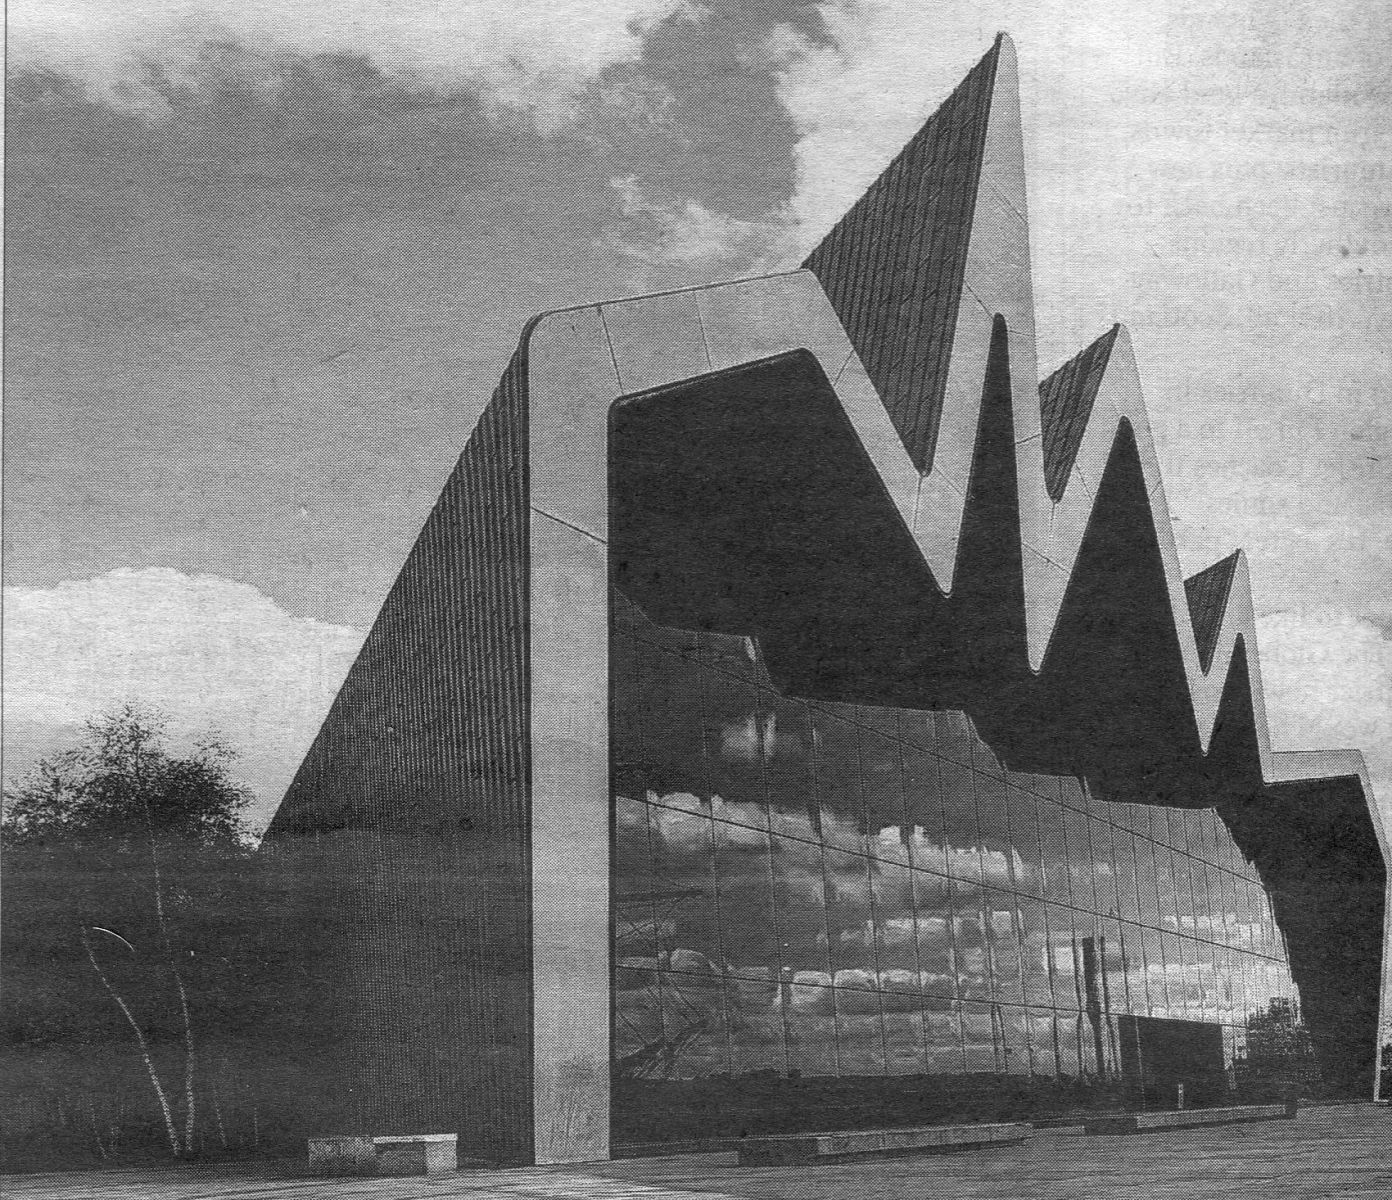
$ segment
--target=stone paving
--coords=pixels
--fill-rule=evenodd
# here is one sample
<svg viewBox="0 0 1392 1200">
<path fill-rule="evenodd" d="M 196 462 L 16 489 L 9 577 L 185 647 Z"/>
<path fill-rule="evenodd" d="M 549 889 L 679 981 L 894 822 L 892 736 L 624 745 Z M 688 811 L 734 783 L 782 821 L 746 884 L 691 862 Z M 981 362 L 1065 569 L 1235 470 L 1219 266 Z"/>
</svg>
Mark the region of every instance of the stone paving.
<svg viewBox="0 0 1392 1200">
<path fill-rule="evenodd" d="M 507 1200 L 840 1200 L 844 1197 L 902 1200 L 977 1198 L 984 1200 L 1178 1200 L 1248 1196 L 1282 1200 L 1311 1197 L 1376 1197 L 1392 1200 L 1392 1110 L 1367 1104 L 1307 1109 L 1296 1120 L 1166 1132 L 1129 1137 L 1085 1137 L 1074 1131 L 1040 1132 L 1026 1145 L 948 1155 L 768 1168 L 739 1168 L 733 1154 L 679 1156 L 590 1164 L 583 1167 L 465 1171 L 443 1178 L 313 1180 L 230 1168 L 135 1169 L 0 1177 L 0 1194 L 7 1200 L 475 1200 L 486 1196 Z"/>
</svg>

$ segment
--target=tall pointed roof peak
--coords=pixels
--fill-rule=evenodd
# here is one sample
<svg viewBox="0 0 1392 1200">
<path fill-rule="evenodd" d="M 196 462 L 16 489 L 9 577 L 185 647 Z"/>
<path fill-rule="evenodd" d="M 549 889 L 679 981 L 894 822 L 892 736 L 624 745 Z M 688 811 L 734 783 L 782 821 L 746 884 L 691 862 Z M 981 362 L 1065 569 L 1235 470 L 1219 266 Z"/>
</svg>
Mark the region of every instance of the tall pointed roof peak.
<svg viewBox="0 0 1392 1200">
<path fill-rule="evenodd" d="M 931 469 L 964 287 L 978 193 L 992 156 L 987 153 L 988 127 L 1004 88 L 1006 102 L 1018 110 L 1014 46 L 1003 33 L 802 264 L 816 275 L 885 404 L 912 460 L 922 473 Z"/>
</svg>

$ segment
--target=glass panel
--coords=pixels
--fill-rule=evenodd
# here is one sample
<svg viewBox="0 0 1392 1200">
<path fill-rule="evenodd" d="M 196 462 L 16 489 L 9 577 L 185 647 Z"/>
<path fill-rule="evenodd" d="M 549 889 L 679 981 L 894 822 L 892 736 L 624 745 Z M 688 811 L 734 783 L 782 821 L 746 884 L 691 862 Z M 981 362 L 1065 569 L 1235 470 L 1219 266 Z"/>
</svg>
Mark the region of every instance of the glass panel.
<svg viewBox="0 0 1392 1200">
<path fill-rule="evenodd" d="M 789 987 L 788 1021 L 786 1034 L 789 1071 L 795 1070 L 806 1076 L 828 1076 L 837 1074 L 835 1006 L 831 989 L 817 985 L 813 978 L 823 978 L 819 973 L 800 973 Z"/>
<path fill-rule="evenodd" d="M 1013 782 L 1007 792 L 1007 811 L 1012 847 L 1012 868 L 1016 889 L 1033 896 L 1043 895 L 1043 883 L 1038 842 L 1038 827 L 1035 809 L 1036 801 L 1033 795 Z"/>
<path fill-rule="evenodd" d="M 1233 1053 L 1238 1062 L 1242 1062 L 1247 1056 L 1247 1025 L 1234 1025 L 1232 1029 Z"/>
<path fill-rule="evenodd" d="M 710 736 L 705 739 L 708 753 L 708 778 L 711 791 L 714 817 L 767 831 L 768 823 L 763 765 L 772 755 L 778 739 L 775 714 L 768 706 L 769 694 L 756 689 L 747 656 L 739 656 L 739 674 L 711 671 L 706 673 L 705 714 Z"/>
<path fill-rule="evenodd" d="M 784 971 L 800 972 L 813 971 L 825 974 L 829 971 L 826 901 L 822 847 L 796 839 L 776 836 L 773 840 L 774 899 L 781 964 Z"/>
<path fill-rule="evenodd" d="M 1022 949 L 1021 955 L 1025 996 L 1033 1005 L 1053 1006 L 1054 1000 L 1049 971 L 1049 941 L 1045 918 L 1045 906 L 1038 901 L 1022 900 L 1019 909 Z"/>
<path fill-rule="evenodd" d="M 926 714 L 931 719 L 934 732 L 933 746 L 941 756 L 956 763 L 968 766 L 973 762 L 973 745 L 978 740 L 974 730 L 965 714 L 954 710 L 945 710 Z"/>
<path fill-rule="evenodd" d="M 716 867 L 719 883 L 719 903 L 721 951 L 731 971 L 746 978 L 763 977 L 768 970 L 777 971 L 780 959 L 774 911 L 769 839 L 767 832 L 716 820 Z"/>
<path fill-rule="evenodd" d="M 1132 805 L 1115 802 L 1107 802 L 1106 806 L 1108 818 L 1118 828 L 1127 832 L 1134 832 L 1135 826 Z"/>
<path fill-rule="evenodd" d="M 875 861 L 871 865 L 871 880 L 873 892 L 877 966 L 883 976 L 898 971 L 907 981 L 905 987 L 916 993 L 918 962 L 914 933 L 914 908 L 910 868 L 901 864 Z"/>
<path fill-rule="evenodd" d="M 1077 907 L 1096 912 L 1097 906 L 1093 883 L 1096 858 L 1091 841 L 1089 823 L 1086 816 L 1080 812 L 1069 808 L 1064 810 L 1064 815 L 1069 854 L 1069 869 L 1072 901 Z"/>
<path fill-rule="evenodd" d="M 805 704 L 766 693 L 762 698 L 762 707 L 769 717 L 763 733 L 765 746 L 764 778 L 768 799 L 770 826 L 774 832 L 807 840 L 819 840 L 813 772 L 812 733 L 810 715 Z"/>
<path fill-rule="evenodd" d="M 1236 897 L 1237 879 L 1229 870 L 1222 869 L 1218 872 L 1222 914 L 1224 927 L 1223 936 L 1225 943 L 1232 946 L 1241 945 L 1241 936 Z"/>
<path fill-rule="evenodd" d="M 776 977 L 763 980 L 740 979 L 730 981 L 727 988 L 730 1013 L 731 1071 L 736 1075 L 758 1071 L 773 1070 L 783 1074 L 788 1066 L 783 1040 L 783 1016 L 780 1000 L 780 989 Z"/>
<path fill-rule="evenodd" d="M 991 907 L 984 912 L 984 921 L 989 943 L 989 962 L 993 983 L 993 996 L 1001 1002 L 1021 1005 L 1024 1001 L 1019 921 L 1013 894 L 1006 892 L 987 892 L 987 899 Z"/>
<path fill-rule="evenodd" d="M 1261 949 L 1263 953 L 1272 958 L 1284 958 L 1284 948 L 1269 900 L 1264 891 L 1259 891 L 1259 911 L 1263 940 Z"/>
<path fill-rule="evenodd" d="M 1011 871 L 1011 836 L 1007 807 L 1007 789 L 1005 773 L 996 758 L 983 743 L 977 743 L 974 749 L 974 783 L 984 883 L 999 888 L 1015 887 Z"/>
<path fill-rule="evenodd" d="M 1136 848 L 1134 834 L 1119 828 L 1113 828 L 1113 848 L 1116 866 L 1117 907 L 1120 917 L 1129 920 L 1137 920 L 1142 916 L 1137 883 Z"/>
<path fill-rule="evenodd" d="M 642 1060 L 644 1048 L 663 1039 L 663 1028 L 656 987 L 634 986 L 634 974 L 627 973 L 622 979 L 616 978 L 614 997 L 613 1049 L 612 1055 L 621 1072 L 628 1063 L 636 1064 Z"/>
<path fill-rule="evenodd" d="M 961 1073 L 964 1069 L 964 1060 L 959 1010 L 955 1004 L 949 1008 L 941 1010 L 925 1010 L 923 1019 L 928 1069 L 929 1073 Z"/>
<path fill-rule="evenodd" d="M 1137 892 L 1141 923 L 1148 925 L 1158 925 L 1160 918 L 1160 909 L 1157 897 L 1155 847 L 1150 839 L 1136 834 L 1134 841 L 1137 882 Z"/>
<path fill-rule="evenodd" d="M 1241 865 L 1241 856 L 1232 838 L 1230 829 L 1219 813 L 1216 826 L 1218 857 L 1218 864 L 1233 872 L 1239 871 Z"/>
<path fill-rule="evenodd" d="M 1190 960 L 1192 964 L 1195 999 L 1203 1021 L 1217 1021 L 1219 1017 L 1217 989 L 1217 949 L 1211 942 L 1199 939 L 1190 942 Z"/>
<path fill-rule="evenodd" d="M 1068 850 L 1066 841 L 1064 813 L 1058 804 L 1041 799 L 1037 806 L 1038 829 L 1045 883 L 1045 894 L 1051 899 L 1067 903 L 1071 895 L 1068 879 Z"/>
<path fill-rule="evenodd" d="M 965 997 L 980 1000 L 988 999 L 991 994 L 989 963 L 989 951 L 986 933 L 986 917 L 981 905 L 981 889 L 964 889 L 954 884 L 953 922 L 954 972 L 959 993 Z"/>
<path fill-rule="evenodd" d="M 878 995 L 872 990 L 838 987 L 836 994 L 837 1014 L 836 1019 L 838 1052 L 841 1074 L 846 1075 L 883 1075 L 885 1071 L 884 1042 Z"/>
<path fill-rule="evenodd" d="M 918 968 L 924 972 L 951 976 L 953 969 L 953 939 L 950 883 L 944 877 L 920 871 L 913 871 L 912 876 L 915 907 L 915 925 L 917 933 Z"/>
<path fill-rule="evenodd" d="M 615 781 L 627 790 L 652 792 L 655 796 L 682 796 L 683 807 L 696 808 L 707 791 L 702 712 L 704 684 L 691 636 L 667 634 L 662 648 L 649 641 L 636 641 L 637 656 L 628 701 L 616 706 L 630 709 L 631 718 L 624 718 L 625 735 L 634 739 L 615 751 Z"/>
<path fill-rule="evenodd" d="M 1161 949 L 1168 992 L 1168 1001 L 1172 1016 L 1181 1019 L 1187 1019 L 1189 1014 L 1185 984 L 1185 973 L 1182 949 L 1183 939 L 1167 931 L 1161 935 Z"/>
<path fill-rule="evenodd" d="M 874 971 L 875 961 L 870 889 L 869 861 L 865 856 L 827 848 L 826 853 L 827 917 L 831 965 L 839 987 L 842 982 L 839 976 L 846 971 Z"/>
<path fill-rule="evenodd" d="M 1155 862 L 1159 923 L 1164 927 L 1172 930 L 1177 927 L 1179 907 L 1176 891 L 1174 857 L 1168 845 L 1158 843 L 1152 846 Z"/>
<path fill-rule="evenodd" d="M 659 947 L 659 915 L 654 906 L 653 893 L 655 887 L 648 824 L 648 804 L 618 795 L 615 799 L 614 824 L 614 949 L 616 964 L 622 968 L 632 958 L 635 966 L 645 965 L 644 960 L 655 960 Z"/>
<path fill-rule="evenodd" d="M 1105 1039 L 1106 1031 L 1100 1012 L 1095 1009 L 1079 1014 L 1078 1024 L 1080 1065 L 1083 1074 L 1091 1078 L 1100 1075 L 1105 1065 L 1106 1055 Z"/>
<path fill-rule="evenodd" d="M 1099 999 L 1104 1013 L 1110 1014 L 1130 1012 L 1128 988 L 1127 968 L 1120 922 L 1109 920 L 1099 923 L 1097 930 L 1097 959 Z"/>
<path fill-rule="evenodd" d="M 1050 1010 L 1030 1009 L 1028 1015 L 1032 1068 L 1035 1075 L 1050 1078 L 1058 1072 L 1058 1060 L 1056 1050 L 1056 1029 L 1054 1013 Z"/>
<path fill-rule="evenodd" d="M 1237 920 L 1236 936 L 1237 943 L 1242 949 L 1251 952 L 1258 948 L 1259 932 L 1257 925 L 1256 886 L 1248 879 L 1241 877 L 1234 877 L 1234 909 Z"/>
<path fill-rule="evenodd" d="M 944 828 L 948 869 L 953 877 L 966 883 L 979 885 L 981 881 L 980 838 L 977 822 L 972 770 L 966 763 L 943 758 L 938 765 L 944 806 Z"/>
<path fill-rule="evenodd" d="M 1209 874 L 1213 869 L 1207 862 L 1195 859 L 1190 861 L 1190 867 L 1195 903 L 1194 917 L 1192 928 L 1196 936 L 1207 941 L 1215 940 L 1214 932 L 1220 920 L 1218 897 L 1210 893 L 1209 882 Z"/>
<path fill-rule="evenodd" d="M 1139 929 L 1140 941 L 1140 964 L 1145 980 L 1145 1004 L 1149 1015 L 1157 1017 L 1168 1017 L 1168 995 L 1166 991 L 1160 930 L 1142 925 Z"/>
<path fill-rule="evenodd" d="M 1231 1024 L 1236 1018 L 1234 990 L 1234 968 L 1232 952 L 1227 947 L 1219 946 L 1214 949 L 1216 969 L 1216 986 L 1218 1015 L 1220 1020 L 1226 1024 Z"/>
<path fill-rule="evenodd" d="M 1077 1009 L 1082 1006 L 1081 950 L 1078 939 L 1087 931 L 1080 931 L 1076 927 L 1082 916 L 1059 905 L 1048 905 L 1047 911 L 1051 948 L 1051 973 L 1055 1002 L 1059 1008 Z"/>
<path fill-rule="evenodd" d="M 883 1019 L 885 1042 L 886 1072 L 891 1074 L 915 1075 L 925 1073 L 927 1066 L 924 1039 L 923 1016 L 920 1010 L 910 1006 L 908 998 L 900 994 L 890 994 L 883 997 L 885 1012 Z"/>
<path fill-rule="evenodd" d="M 967 1072 L 997 1072 L 1001 1070 L 1003 1057 L 996 1017 L 991 1006 L 981 1003 L 963 1002 L 961 1020 L 963 1036 L 963 1049 Z"/>
<path fill-rule="evenodd" d="M 1206 863 L 1212 864 L 1217 861 L 1217 837 L 1215 828 L 1216 812 L 1210 808 L 1198 811 L 1195 824 L 1197 837 L 1191 847 L 1191 852 Z"/>
<path fill-rule="evenodd" d="M 1195 904 L 1191 861 L 1185 853 L 1173 852 L 1172 858 L 1176 892 L 1177 912 L 1176 929 L 1185 932 L 1194 932 L 1194 922 L 1197 915 L 1204 911 Z"/>
<path fill-rule="evenodd" d="M 712 853 L 712 821 L 705 816 L 654 806 L 650 810 L 652 861 L 652 890 L 650 895 L 661 940 L 660 949 L 670 950 L 672 970 L 687 970 L 686 963 L 702 973 L 710 969 L 710 961 L 723 962 L 717 917 L 718 909 Z"/>
<path fill-rule="evenodd" d="M 1236 1059 L 1235 1032 L 1229 1025 L 1224 1025 L 1222 1029 L 1225 1067 L 1227 1068 L 1230 1088 L 1234 1082 L 1233 1067 Z"/>
<path fill-rule="evenodd" d="M 823 840 L 828 846 L 864 850 L 864 815 L 859 776 L 859 746 L 857 728 L 821 706 L 812 706 L 812 719 L 815 731 L 815 772 Z"/>
<path fill-rule="evenodd" d="M 903 785 L 904 789 L 907 821 L 911 828 L 909 846 L 911 863 L 916 869 L 930 870 L 943 875 L 947 874 L 947 853 L 945 847 L 944 816 L 939 783 L 939 759 L 934 755 L 918 749 L 906 749 L 905 754 Z"/>
<path fill-rule="evenodd" d="M 1089 820 L 1094 856 L 1094 884 L 1097 911 L 1105 915 L 1119 916 L 1116 880 L 1116 856 L 1113 839 L 1114 831 L 1109 823 L 1094 817 Z"/>
<path fill-rule="evenodd" d="M 663 1051 L 674 1060 L 673 1072 L 681 1078 L 730 1070 L 730 1037 L 729 1002 L 723 979 L 709 968 L 705 974 L 668 972 L 659 976 L 663 1019 Z"/>
<path fill-rule="evenodd" d="M 1082 1020 L 1081 1014 L 1060 1012 L 1056 1016 L 1056 1029 L 1059 1064 L 1059 1076 L 1077 1080 L 1081 1073 L 1081 1031 L 1079 1027 Z"/>
<path fill-rule="evenodd" d="M 1207 1005 L 1207 998 L 1205 992 L 1205 965 L 1203 960 L 1202 943 L 1192 937 L 1181 937 L 1186 986 L 1186 1002 L 1191 1019 L 1205 1021 L 1212 1020 L 1212 1015 Z"/>
<path fill-rule="evenodd" d="M 898 715 L 893 709 L 863 708 L 862 717 L 872 728 L 862 730 L 860 740 L 860 765 L 862 789 L 867 815 L 866 833 L 871 852 L 883 858 L 907 863 L 904 804 L 902 756 L 898 740 Z"/>
<path fill-rule="evenodd" d="M 1029 1040 L 1029 1024 L 1027 1010 L 1021 1006 L 1005 1004 L 995 1008 L 1003 1057 L 1002 1066 L 1006 1073 L 1024 1075 L 1031 1073 L 1031 1056 Z"/>
<path fill-rule="evenodd" d="M 1234 949 L 1231 960 L 1234 998 L 1234 1023 L 1245 1026 L 1253 1010 L 1253 989 L 1250 982 L 1250 956 L 1244 951 Z"/>
</svg>

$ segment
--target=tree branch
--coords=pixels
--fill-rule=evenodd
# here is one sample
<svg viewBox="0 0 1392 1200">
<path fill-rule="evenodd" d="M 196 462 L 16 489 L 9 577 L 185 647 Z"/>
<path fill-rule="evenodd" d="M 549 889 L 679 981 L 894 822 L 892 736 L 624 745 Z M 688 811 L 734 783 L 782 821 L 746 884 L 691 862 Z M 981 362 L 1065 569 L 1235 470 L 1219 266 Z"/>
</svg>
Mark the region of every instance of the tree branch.
<svg viewBox="0 0 1392 1200">
<path fill-rule="evenodd" d="M 181 1150 L 169 1102 L 150 1055 L 148 1044 L 143 1032 L 125 1002 L 113 986 L 101 966 L 91 945 L 86 927 L 80 927 L 82 942 L 93 968 L 105 989 L 110 995 L 130 1025 L 135 1035 L 144 1064 L 159 1102 L 172 1152 L 176 1157 L 180 1156 Z"/>
</svg>

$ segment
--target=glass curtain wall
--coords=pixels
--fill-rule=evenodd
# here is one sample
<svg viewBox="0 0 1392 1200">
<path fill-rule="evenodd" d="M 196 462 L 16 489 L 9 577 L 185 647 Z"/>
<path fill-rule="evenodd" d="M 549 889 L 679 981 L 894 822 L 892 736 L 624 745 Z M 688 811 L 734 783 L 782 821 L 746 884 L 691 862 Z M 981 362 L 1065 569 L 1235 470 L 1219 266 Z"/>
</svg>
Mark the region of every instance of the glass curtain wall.
<svg viewBox="0 0 1392 1200">
<path fill-rule="evenodd" d="M 615 831 L 615 1073 L 619 1078 L 676 1080 L 774 1073 L 784 1077 L 982 1074 L 1101 1080 L 1120 1078 L 1131 1017 L 1208 1023 L 1220 1028 L 1228 1067 L 1242 1056 L 1249 1018 L 1299 1001 L 1263 887 L 1214 812 L 1099 802 L 1081 781 L 1006 772 L 962 714 L 793 701 L 772 688 L 753 640 L 659 628 L 617 595 L 614 600 L 612 729 Z"/>
</svg>

